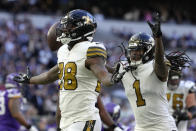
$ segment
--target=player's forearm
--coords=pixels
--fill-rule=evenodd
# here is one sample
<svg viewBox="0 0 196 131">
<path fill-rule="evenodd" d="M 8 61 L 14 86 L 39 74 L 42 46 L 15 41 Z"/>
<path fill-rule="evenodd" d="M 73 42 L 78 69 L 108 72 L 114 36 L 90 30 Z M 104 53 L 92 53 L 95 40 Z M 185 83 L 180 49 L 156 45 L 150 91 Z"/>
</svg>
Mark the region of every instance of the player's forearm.
<svg viewBox="0 0 196 131">
<path fill-rule="evenodd" d="M 58 66 L 57 65 L 55 66 L 48 71 L 49 72 L 45 72 L 37 76 L 31 77 L 30 82 L 30 84 L 48 84 L 53 82 L 57 80 L 58 78 Z"/>
<path fill-rule="evenodd" d="M 111 117 L 105 109 L 103 104 L 101 100 L 101 96 L 99 96 L 97 101 L 98 109 L 99 107 L 99 112 L 101 119 L 103 122 L 105 124 L 109 127 L 115 124 Z"/>
<path fill-rule="evenodd" d="M 155 37 L 155 72 L 157 76 L 161 79 L 163 80 L 161 81 L 166 81 L 168 73 L 168 68 L 164 62 L 164 49 L 162 41 L 162 37 Z"/>
<path fill-rule="evenodd" d="M 30 84 L 48 84 L 53 82 L 58 79 L 58 75 L 57 77 L 53 77 L 49 76 L 47 72 L 45 73 L 43 73 L 37 76 L 31 77 L 30 82 Z"/>
<path fill-rule="evenodd" d="M 109 86 L 113 85 L 112 80 L 111 82 L 112 74 L 108 73 L 107 68 L 106 70 L 105 66 L 99 65 L 91 65 L 90 68 L 95 75 L 101 83 L 105 86 Z"/>
<path fill-rule="evenodd" d="M 97 73 L 98 79 L 104 86 L 112 86 L 113 84 L 111 80 L 112 78 L 112 74 L 110 74 L 106 71 L 101 71 Z"/>
<path fill-rule="evenodd" d="M 116 69 L 108 65 L 105 65 L 105 66 L 109 73 L 113 73 L 115 70 Z"/>
<path fill-rule="evenodd" d="M 9 110 L 13 118 L 15 118 L 19 123 L 27 128 L 30 128 L 30 126 L 25 120 L 23 116 L 20 111 L 20 99 L 18 98 L 13 98 L 11 99 L 10 99 L 8 104 Z"/>
<path fill-rule="evenodd" d="M 112 74 L 103 75 L 103 77 L 100 75 L 100 81 L 104 86 L 112 86 L 113 84 L 111 80 L 112 79 Z M 101 74 L 101 73 L 100 73 Z"/>
<path fill-rule="evenodd" d="M 60 124 L 61 116 L 60 112 L 58 113 L 56 113 L 56 120 L 57 128 L 60 128 Z"/>
<path fill-rule="evenodd" d="M 18 113 L 16 113 L 13 115 L 12 115 L 19 123 L 27 128 L 30 128 L 30 124 L 28 124 L 25 120 L 23 116 L 19 111 Z"/>
</svg>

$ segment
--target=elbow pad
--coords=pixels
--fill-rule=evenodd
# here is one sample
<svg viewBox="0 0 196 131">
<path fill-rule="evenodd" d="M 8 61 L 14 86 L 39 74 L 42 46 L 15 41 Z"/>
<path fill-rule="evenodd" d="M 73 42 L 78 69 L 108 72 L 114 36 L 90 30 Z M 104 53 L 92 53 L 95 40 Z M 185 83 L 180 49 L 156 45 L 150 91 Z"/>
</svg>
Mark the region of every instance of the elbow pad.
<svg viewBox="0 0 196 131">
<path fill-rule="evenodd" d="M 192 106 L 188 108 L 188 111 L 192 114 L 192 118 L 196 118 L 196 106 Z"/>
</svg>

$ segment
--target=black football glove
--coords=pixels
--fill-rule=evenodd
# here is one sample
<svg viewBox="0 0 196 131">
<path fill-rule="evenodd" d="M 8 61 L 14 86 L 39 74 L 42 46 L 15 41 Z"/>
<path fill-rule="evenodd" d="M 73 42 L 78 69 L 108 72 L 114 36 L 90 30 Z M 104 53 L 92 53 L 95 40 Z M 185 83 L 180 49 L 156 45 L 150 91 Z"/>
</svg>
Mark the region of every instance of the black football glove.
<svg viewBox="0 0 196 131">
<path fill-rule="evenodd" d="M 121 73 L 119 73 L 120 65 L 120 63 L 118 63 L 114 72 L 112 76 L 112 80 L 111 78 L 112 83 L 118 83 L 123 77 L 123 75 L 127 72 L 125 71 Z"/>
<path fill-rule="evenodd" d="M 57 131 L 61 131 L 62 130 L 58 127 L 57 126 Z"/>
<path fill-rule="evenodd" d="M 154 15 L 155 24 L 153 24 L 148 20 L 147 22 L 151 29 L 154 37 L 158 38 L 158 37 L 162 36 L 161 27 L 160 29 L 161 23 L 160 17 L 159 13 L 156 13 L 155 17 Z"/>
<path fill-rule="evenodd" d="M 173 113 L 173 117 L 174 117 L 176 121 L 176 125 L 178 125 L 180 121 L 185 120 L 189 120 L 188 113 L 186 112 L 181 112 L 180 109 L 179 109 L 175 110 L 175 112 Z"/>
<path fill-rule="evenodd" d="M 27 74 L 21 73 L 18 75 L 14 76 L 13 80 L 19 83 L 24 83 L 29 84 L 30 82 L 31 75 L 29 67 L 27 67 L 27 73 L 25 73 Z"/>
</svg>

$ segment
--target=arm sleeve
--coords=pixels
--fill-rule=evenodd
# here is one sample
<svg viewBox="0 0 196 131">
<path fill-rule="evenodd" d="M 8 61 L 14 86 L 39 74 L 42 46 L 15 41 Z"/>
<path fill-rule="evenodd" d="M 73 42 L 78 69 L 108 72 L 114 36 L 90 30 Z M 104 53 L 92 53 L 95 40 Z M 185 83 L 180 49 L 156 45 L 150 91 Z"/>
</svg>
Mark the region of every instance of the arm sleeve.
<svg viewBox="0 0 196 131">
<path fill-rule="evenodd" d="M 105 48 L 98 46 L 92 46 L 88 48 L 86 55 L 87 55 L 87 60 L 89 58 L 93 58 L 98 56 L 99 57 L 103 57 L 105 60 L 107 57 L 107 53 Z"/>
</svg>

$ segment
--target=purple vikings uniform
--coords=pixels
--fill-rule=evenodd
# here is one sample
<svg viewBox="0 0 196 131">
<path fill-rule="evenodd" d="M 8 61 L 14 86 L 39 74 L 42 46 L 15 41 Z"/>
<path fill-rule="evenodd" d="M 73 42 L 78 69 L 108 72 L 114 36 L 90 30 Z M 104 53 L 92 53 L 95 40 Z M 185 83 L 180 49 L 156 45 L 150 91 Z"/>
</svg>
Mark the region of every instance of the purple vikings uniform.
<svg viewBox="0 0 196 131">
<path fill-rule="evenodd" d="M 112 118 L 115 123 L 117 123 L 117 126 L 121 128 L 122 129 L 123 129 L 121 125 L 121 124 L 118 123 L 118 121 L 120 117 L 120 106 L 116 104 L 112 103 L 107 103 L 109 104 L 106 104 L 105 108 Z M 107 130 L 107 129 L 106 125 L 103 125 L 102 130 L 103 131 Z"/>
<path fill-rule="evenodd" d="M 1 91 L 0 89 L 0 131 L 18 131 L 20 126 L 20 124 L 12 117 L 8 107 L 8 103 L 10 98 L 21 98 L 22 96 L 19 90 L 20 87 L 19 84 L 14 81 L 13 82 L 13 78 L 15 74 L 13 73 L 9 75 L 8 75 L 6 79 L 6 85 L 5 83 L 6 90 Z"/>
<path fill-rule="evenodd" d="M 112 103 L 109 103 L 105 105 L 105 108 L 112 118 L 115 123 L 117 123 L 117 126 L 123 130 L 124 131 L 133 131 L 133 127 L 131 126 L 127 126 L 123 125 L 120 123 L 118 123 L 120 116 L 120 106 L 116 104 Z M 103 125 L 102 127 L 102 131 L 107 131 L 108 130 L 106 126 L 107 125 Z"/>
</svg>

